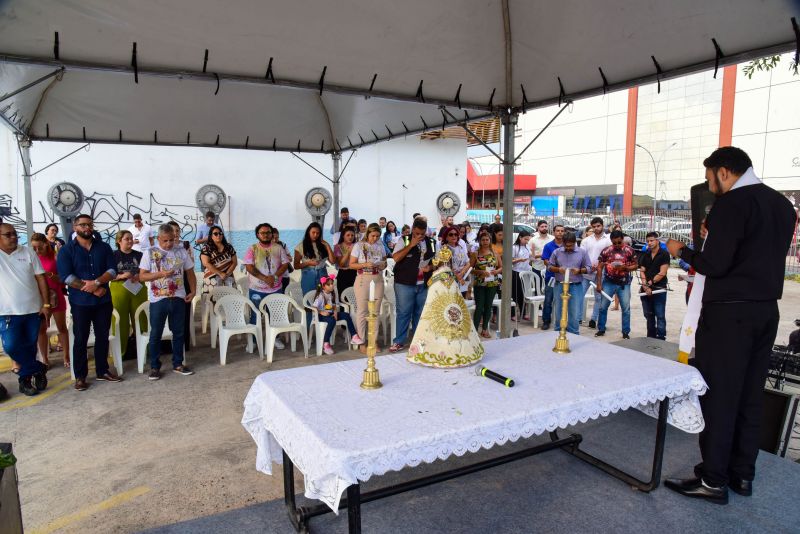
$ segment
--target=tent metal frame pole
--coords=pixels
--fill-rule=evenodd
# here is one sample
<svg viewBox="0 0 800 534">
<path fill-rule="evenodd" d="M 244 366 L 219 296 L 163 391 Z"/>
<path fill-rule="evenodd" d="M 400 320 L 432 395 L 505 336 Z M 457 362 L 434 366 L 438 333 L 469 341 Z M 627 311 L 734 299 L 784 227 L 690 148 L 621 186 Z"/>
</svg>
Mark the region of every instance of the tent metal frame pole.
<svg viewBox="0 0 800 534">
<path fill-rule="evenodd" d="M 560 115 L 572 102 L 571 101 L 564 104 L 561 108 L 551 119 L 539 132 L 525 147 L 514 159 L 515 164 L 522 156 L 534 143 L 551 125 Z"/>
<path fill-rule="evenodd" d="M 42 82 L 47 80 L 64 72 L 65 69 L 62 67 L 52 72 L 33 81 L 23 86 L 18 89 L 4 95 L 0 96 L 0 102 L 12 97 L 24 91 L 37 85 Z"/>
<path fill-rule="evenodd" d="M 316 81 L 312 82 L 247 75 L 221 73 L 139 66 L 136 70 L 139 76 L 145 76 L 199 80 L 211 82 L 215 85 L 219 82 L 286 87 L 311 91 L 319 93 L 321 85 Z M 46 58 L 0 53 L 0 62 L 30 65 L 50 66 L 70 70 L 99 71 L 134 74 L 134 67 L 128 66 L 79 61 L 54 60 Z M 406 102 L 421 103 L 416 93 L 408 94 L 364 88 L 359 88 L 325 83 L 324 91 L 337 94 L 360 96 Z M 425 104 L 459 107 L 458 101 L 427 97 L 423 100 Z M 488 105 L 461 101 L 460 107 L 474 110 L 493 111 Z"/>
<path fill-rule="evenodd" d="M 501 298 L 499 322 L 501 326 L 500 337 L 507 338 L 511 336 L 512 266 L 513 221 L 514 175 L 514 135 L 519 115 L 513 111 L 502 113 L 501 118 L 503 142 L 503 157 L 502 161 L 503 171 L 503 240 Z M 517 322 L 522 310 L 516 309 Z"/>
<path fill-rule="evenodd" d="M 336 152 L 331 155 L 333 164 L 332 182 L 333 194 L 333 209 L 334 213 L 333 218 L 334 222 L 333 227 L 335 231 L 337 230 L 340 224 L 340 176 L 341 152 Z"/>
<path fill-rule="evenodd" d="M 472 137 L 477 141 L 485 148 L 495 156 L 498 160 L 503 161 L 503 158 L 494 150 L 480 137 L 471 130 L 461 121 L 455 117 L 445 108 L 441 108 L 442 111 L 456 121 L 458 126 L 462 128 L 468 135 Z"/>
<path fill-rule="evenodd" d="M 32 191 L 31 180 L 32 182 L 30 153 L 31 141 L 28 137 L 18 135 L 17 139 L 23 166 L 23 174 L 24 196 L 26 215 L 25 214 L 26 224 L 27 240 L 29 243 L 33 232 L 33 210 Z"/>
<path fill-rule="evenodd" d="M 333 182 L 333 180 L 321 171 L 315 167 L 296 153 L 295 151 L 292 151 L 291 154 L 309 167 L 315 171 L 327 180 L 331 182 Z"/>
</svg>

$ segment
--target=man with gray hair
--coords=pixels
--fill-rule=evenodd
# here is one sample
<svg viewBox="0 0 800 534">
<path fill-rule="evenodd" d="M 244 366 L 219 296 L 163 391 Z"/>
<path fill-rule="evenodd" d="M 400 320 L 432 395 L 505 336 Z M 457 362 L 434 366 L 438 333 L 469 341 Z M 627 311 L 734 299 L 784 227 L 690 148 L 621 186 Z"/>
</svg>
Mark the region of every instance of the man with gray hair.
<svg viewBox="0 0 800 534">
<path fill-rule="evenodd" d="M 150 331 L 148 347 L 151 367 L 149 380 L 157 380 L 161 378 L 160 368 L 161 364 L 159 350 L 162 335 L 167 319 L 173 335 L 172 344 L 172 364 L 174 373 L 190 376 L 194 372 L 183 364 L 185 327 L 185 303 L 190 302 L 195 295 L 196 281 L 195 275 L 184 278 L 184 271 L 194 271 L 194 262 L 182 246 L 174 246 L 179 239 L 170 224 L 162 224 L 158 230 L 157 244 L 144 252 L 140 265 L 140 281 L 151 282 L 149 294 L 150 308 Z"/>
</svg>

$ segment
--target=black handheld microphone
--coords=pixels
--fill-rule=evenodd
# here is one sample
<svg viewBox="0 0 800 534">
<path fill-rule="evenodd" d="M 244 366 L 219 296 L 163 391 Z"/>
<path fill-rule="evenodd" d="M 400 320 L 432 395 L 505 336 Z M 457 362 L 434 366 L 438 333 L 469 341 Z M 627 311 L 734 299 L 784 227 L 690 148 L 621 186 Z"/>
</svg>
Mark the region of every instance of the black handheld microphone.
<svg viewBox="0 0 800 534">
<path fill-rule="evenodd" d="M 476 375 L 485 377 L 504 385 L 509 388 L 514 386 L 514 381 L 511 379 L 499 374 L 492 371 L 485 367 L 481 366 L 477 366 L 475 369 L 475 373 Z"/>
</svg>

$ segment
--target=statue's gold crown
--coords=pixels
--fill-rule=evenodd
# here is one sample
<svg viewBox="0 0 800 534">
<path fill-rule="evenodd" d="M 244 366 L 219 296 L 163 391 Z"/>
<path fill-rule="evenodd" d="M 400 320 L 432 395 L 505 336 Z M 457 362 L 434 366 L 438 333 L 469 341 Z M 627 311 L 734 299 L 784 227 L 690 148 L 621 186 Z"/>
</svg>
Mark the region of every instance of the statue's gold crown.
<svg viewBox="0 0 800 534">
<path fill-rule="evenodd" d="M 443 246 L 436 254 L 432 262 L 435 266 L 437 266 L 443 263 L 449 263 L 452 257 L 452 252 L 448 246 Z"/>
</svg>

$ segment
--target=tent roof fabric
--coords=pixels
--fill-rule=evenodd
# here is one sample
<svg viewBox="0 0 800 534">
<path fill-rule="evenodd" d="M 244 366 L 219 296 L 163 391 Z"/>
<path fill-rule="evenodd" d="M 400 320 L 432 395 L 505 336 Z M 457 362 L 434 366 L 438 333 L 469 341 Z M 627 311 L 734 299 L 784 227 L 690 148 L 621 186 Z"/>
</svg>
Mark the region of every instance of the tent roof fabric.
<svg viewBox="0 0 800 534">
<path fill-rule="evenodd" d="M 794 50 L 796 45 L 791 19 L 799 5 L 788 0 L 638 0 L 562 0 L 558 3 L 526 0 L 432 2 L 421 0 L 363 2 L 355 0 L 283 2 L 192 0 L 136 0 L 6 0 L 0 2 L 0 114 L 5 123 L 33 139 L 192 145 L 322 152 L 334 152 L 508 112 L 524 110 L 686 74 L 760 56 Z M 481 46 L 474 46 L 475 34 L 482 37 Z"/>
</svg>

